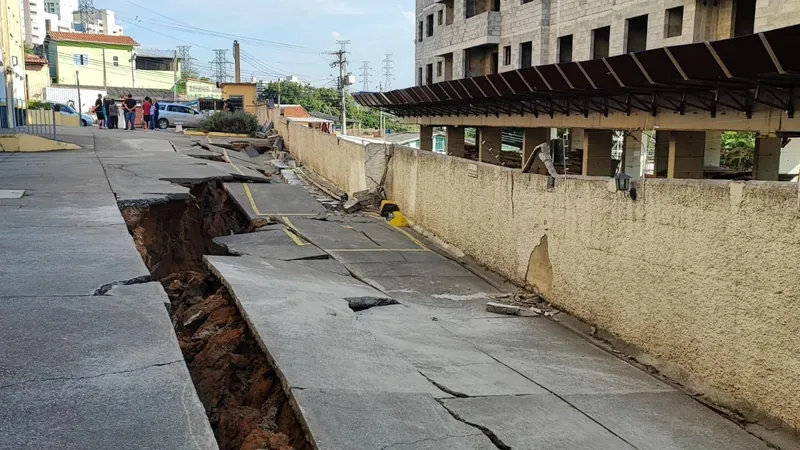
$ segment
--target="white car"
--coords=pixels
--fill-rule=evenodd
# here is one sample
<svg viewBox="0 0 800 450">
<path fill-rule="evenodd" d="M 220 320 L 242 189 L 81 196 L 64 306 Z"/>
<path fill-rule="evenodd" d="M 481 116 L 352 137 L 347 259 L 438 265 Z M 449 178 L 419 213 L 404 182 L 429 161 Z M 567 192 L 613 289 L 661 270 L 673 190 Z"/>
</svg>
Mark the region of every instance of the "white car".
<svg viewBox="0 0 800 450">
<path fill-rule="evenodd" d="M 187 128 L 197 127 L 206 116 L 191 107 L 176 103 L 159 103 L 159 113 L 158 128 L 165 129 L 174 126 L 178 123 L 181 123 L 183 127 L 189 127 Z"/>
<path fill-rule="evenodd" d="M 79 114 L 75 109 L 68 105 L 51 101 L 46 101 L 42 103 L 45 103 L 51 105 L 53 110 L 63 115 L 68 116 L 76 116 Z M 81 113 L 80 118 L 81 126 L 88 126 L 92 125 L 95 121 L 95 117 L 85 114 Z"/>
</svg>

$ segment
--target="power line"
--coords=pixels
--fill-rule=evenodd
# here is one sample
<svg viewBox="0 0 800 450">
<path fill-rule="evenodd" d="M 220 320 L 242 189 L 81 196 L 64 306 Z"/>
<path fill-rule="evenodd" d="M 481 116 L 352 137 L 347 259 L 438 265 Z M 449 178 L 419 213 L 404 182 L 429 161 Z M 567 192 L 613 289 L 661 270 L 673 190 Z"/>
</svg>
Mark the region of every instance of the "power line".
<svg viewBox="0 0 800 450">
<path fill-rule="evenodd" d="M 79 6 L 80 20 L 82 27 L 82 32 L 87 33 L 90 22 L 93 22 L 95 17 L 95 10 L 93 0 L 79 0 Z"/>
<path fill-rule="evenodd" d="M 371 70 L 369 61 L 362 61 L 362 79 L 363 91 L 367 92 L 370 88 L 369 79 Z"/>
<path fill-rule="evenodd" d="M 194 62 L 196 59 L 191 57 L 190 52 L 191 46 L 182 45 L 184 46 L 177 46 L 178 50 L 179 56 L 182 62 L 181 69 L 181 77 L 185 79 L 190 77 L 194 75 L 196 71 L 194 67 Z"/>
<path fill-rule="evenodd" d="M 391 90 L 391 83 L 394 78 L 394 63 L 392 59 L 392 54 L 385 54 L 385 59 L 382 61 L 383 65 L 383 77 L 384 79 L 383 88 L 387 90 Z"/>
</svg>

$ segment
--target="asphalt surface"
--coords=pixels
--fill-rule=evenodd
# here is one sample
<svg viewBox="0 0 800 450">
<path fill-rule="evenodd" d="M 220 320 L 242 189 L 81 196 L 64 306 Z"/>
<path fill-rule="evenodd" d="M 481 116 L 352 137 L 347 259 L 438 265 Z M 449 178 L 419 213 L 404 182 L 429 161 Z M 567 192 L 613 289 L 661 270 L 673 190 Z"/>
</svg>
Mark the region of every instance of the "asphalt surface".
<svg viewBox="0 0 800 450">
<path fill-rule="evenodd" d="M 85 150 L 63 153 L 0 155 L 0 190 L 27 190 L 22 199 L 0 198 L 1 255 L 0 344 L 0 449 L 117 448 L 216 449 L 213 436 L 182 359 L 164 304 L 169 300 L 159 285 L 141 280 L 147 273 L 114 204 L 154 203 L 190 195 L 186 183 L 223 178 L 226 189 L 251 220 L 270 219 L 275 222 L 252 234 L 215 238 L 235 256 L 207 256 L 204 263 L 228 286 L 251 330 L 284 381 L 317 449 L 557 449 L 760 450 L 769 447 L 736 425 L 673 388 L 593 345 L 549 319 L 500 316 L 485 311 L 485 304 L 501 294 L 493 285 L 433 250 L 423 239 L 368 215 L 328 213 L 319 196 L 284 169 L 288 184 L 266 184 L 264 175 L 278 172 L 265 157 L 253 158 L 166 132 L 152 133 L 74 129 L 61 137 L 83 146 Z M 107 288 L 134 279 L 140 284 Z M 106 295 L 92 295 L 105 285 Z"/>
</svg>

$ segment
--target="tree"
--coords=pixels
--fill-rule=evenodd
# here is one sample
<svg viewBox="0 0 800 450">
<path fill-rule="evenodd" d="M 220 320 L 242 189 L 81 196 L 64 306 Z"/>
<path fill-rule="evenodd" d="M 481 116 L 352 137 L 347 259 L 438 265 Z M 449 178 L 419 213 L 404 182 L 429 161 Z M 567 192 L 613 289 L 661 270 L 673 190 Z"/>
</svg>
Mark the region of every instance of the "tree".
<svg viewBox="0 0 800 450">
<path fill-rule="evenodd" d="M 722 141 L 721 164 L 739 172 L 744 172 L 751 171 L 753 168 L 755 141 L 755 134 L 744 132 L 722 132 Z"/>
</svg>

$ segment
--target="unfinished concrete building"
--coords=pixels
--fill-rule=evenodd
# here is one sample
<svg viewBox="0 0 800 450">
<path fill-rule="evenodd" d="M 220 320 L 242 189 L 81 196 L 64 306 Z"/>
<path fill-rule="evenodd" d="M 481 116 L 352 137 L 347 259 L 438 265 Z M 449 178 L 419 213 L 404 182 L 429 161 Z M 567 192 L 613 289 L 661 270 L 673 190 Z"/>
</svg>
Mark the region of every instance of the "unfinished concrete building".
<svg viewBox="0 0 800 450">
<path fill-rule="evenodd" d="M 738 62 L 745 65 L 759 55 L 775 63 L 766 68 L 780 75 L 787 69 L 777 64 L 774 47 L 786 42 L 767 43 L 763 33 L 800 23 L 800 2 L 787 0 L 417 0 L 416 86 L 460 85 L 454 81 L 478 77 L 499 82 L 486 91 L 478 87 L 480 97 L 513 96 L 521 92 L 497 74 L 531 73 L 544 82 L 547 91 L 561 93 L 562 108 L 554 104 L 547 125 L 538 119 L 525 124 L 528 146 L 556 133 L 550 128 L 568 129 L 566 144 L 571 156 L 581 161 L 570 165 L 585 175 L 613 175 L 616 167 L 635 178 L 648 174 L 673 178 L 701 178 L 720 164 L 721 131 L 758 131 L 753 178 L 759 179 L 790 179 L 800 171 L 800 138 L 791 143 L 792 130 L 781 130 L 780 139 L 770 127 L 743 126 L 729 120 L 733 113 L 752 118 L 753 110 L 766 107 L 771 111 L 760 114 L 774 115 L 777 110 L 793 116 L 793 102 L 786 98 L 774 103 L 765 98 L 772 93 L 792 97 L 789 91 L 776 92 L 751 84 L 744 89 L 737 83 L 742 74 L 732 74 L 715 46 L 707 46 L 709 61 L 678 60 L 676 54 L 666 51 L 665 60 L 649 67 L 634 55 L 630 66 L 610 67 L 609 62 L 620 56 L 671 47 L 679 53 L 689 44 L 749 37 L 755 48 L 738 47 Z M 442 121 L 441 114 L 415 115 L 413 121 L 422 125 L 422 142 L 430 133 L 425 126 L 448 126 L 449 154 L 464 155 L 464 127 L 477 127 L 475 145 L 495 154 L 501 149 L 502 127 L 519 127 L 512 111 L 499 110 L 491 126 L 479 117 L 489 111 L 446 111 L 451 118 Z M 601 87 L 581 62 L 597 61 L 618 87 L 631 87 L 620 78 L 642 76 L 645 87 L 622 100 L 625 120 L 604 121 L 602 128 L 595 121 L 575 120 L 583 109 L 585 118 L 598 113 L 604 118 L 616 105 L 613 98 L 609 107 L 592 108 L 590 100 L 584 107 L 570 102 L 590 91 L 594 95 L 616 86 Z M 685 89 L 701 65 L 710 70 L 695 77 L 718 82 L 718 87 L 707 86 L 699 102 L 685 99 L 698 93 Z M 663 76 L 675 73 L 682 85 L 653 100 L 654 88 L 664 88 Z M 621 150 L 619 164 L 599 162 L 596 151 L 616 146 Z M 668 128 L 649 120 L 630 120 L 631 114 L 658 117 L 672 114 Z M 448 96 L 429 103 L 451 102 L 462 97 Z M 758 74 L 750 69 L 744 76 L 754 79 Z M 489 162 L 499 160 L 495 156 L 478 159 Z M 650 101 L 640 102 L 640 95 L 650 96 Z M 471 95 L 471 104 L 480 103 Z M 552 79 L 545 71 L 554 70 Z M 593 126 L 578 127 L 583 122 Z"/>
</svg>

